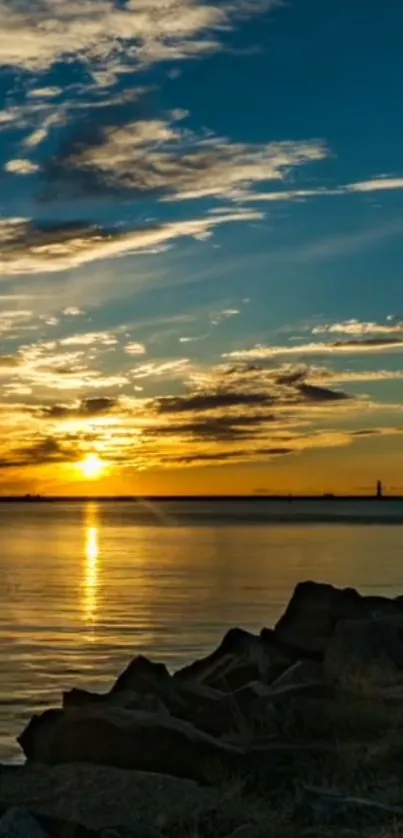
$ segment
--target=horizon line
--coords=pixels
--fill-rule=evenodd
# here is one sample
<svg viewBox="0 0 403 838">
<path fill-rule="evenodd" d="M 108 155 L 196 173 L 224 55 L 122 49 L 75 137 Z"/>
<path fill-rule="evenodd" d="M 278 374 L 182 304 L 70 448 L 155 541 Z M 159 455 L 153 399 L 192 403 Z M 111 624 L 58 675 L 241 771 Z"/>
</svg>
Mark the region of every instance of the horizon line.
<svg viewBox="0 0 403 838">
<path fill-rule="evenodd" d="M 160 495 L 154 494 L 146 495 L 134 494 L 112 495 L 51 495 L 26 493 L 22 495 L 0 495 L 0 503 L 14 502 L 23 503 L 70 502 L 89 502 L 93 501 L 102 502 L 133 502 L 150 501 L 154 502 L 171 501 L 181 502 L 186 501 L 276 501 L 282 500 L 292 502 L 303 500 L 322 501 L 355 500 L 372 500 L 376 501 L 395 500 L 403 500 L 403 494 L 384 494 L 380 496 L 375 494 L 351 493 L 332 493 L 328 492 L 316 493 L 268 493 L 258 492 L 246 494 L 222 494 Z"/>
</svg>

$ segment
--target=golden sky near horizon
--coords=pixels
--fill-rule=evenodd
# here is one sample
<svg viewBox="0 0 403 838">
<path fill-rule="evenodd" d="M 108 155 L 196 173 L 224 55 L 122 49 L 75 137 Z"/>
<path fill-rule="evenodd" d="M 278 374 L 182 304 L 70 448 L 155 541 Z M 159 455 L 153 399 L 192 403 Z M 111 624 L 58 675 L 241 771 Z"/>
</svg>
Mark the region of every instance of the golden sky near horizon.
<svg viewBox="0 0 403 838">
<path fill-rule="evenodd" d="M 403 486 L 403 323 L 402 300 L 403 222 L 401 206 L 403 183 L 401 80 L 403 73 L 400 0 L 388 0 L 388 13 L 380 16 L 377 3 L 313 0 L 309 4 L 267 0 L 109 0 L 77 0 L 0 0 L 0 494 L 180 494 L 276 492 L 370 492 L 380 477 L 389 491 L 400 492 Z"/>
</svg>

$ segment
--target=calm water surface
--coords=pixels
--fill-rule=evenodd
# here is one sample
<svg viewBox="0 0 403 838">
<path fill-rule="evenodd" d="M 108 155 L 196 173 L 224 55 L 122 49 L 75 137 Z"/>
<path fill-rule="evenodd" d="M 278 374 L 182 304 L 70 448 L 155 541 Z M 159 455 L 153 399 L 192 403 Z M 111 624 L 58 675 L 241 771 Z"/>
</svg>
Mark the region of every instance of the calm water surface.
<svg viewBox="0 0 403 838">
<path fill-rule="evenodd" d="M 229 627 L 239 625 L 255 632 L 277 620 L 298 580 L 312 578 L 393 596 L 403 593 L 403 505 L 401 501 L 381 502 L 374 520 L 374 505 L 337 504 L 337 522 L 335 504 L 295 506 L 284 502 L 277 504 L 260 501 L 247 504 L 93 504 L 0 505 L 0 760 L 18 755 L 15 737 L 32 713 L 58 702 L 62 691 L 74 685 L 106 689 L 132 656 L 142 652 L 175 667 L 211 650 Z"/>
</svg>

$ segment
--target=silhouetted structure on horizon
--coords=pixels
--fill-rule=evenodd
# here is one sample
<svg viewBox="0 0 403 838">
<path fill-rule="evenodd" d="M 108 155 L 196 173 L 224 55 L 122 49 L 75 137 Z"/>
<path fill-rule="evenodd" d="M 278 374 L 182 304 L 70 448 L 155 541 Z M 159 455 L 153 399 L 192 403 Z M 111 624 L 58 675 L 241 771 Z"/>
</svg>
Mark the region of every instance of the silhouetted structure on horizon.
<svg viewBox="0 0 403 838">
<path fill-rule="evenodd" d="M 378 480 L 377 483 L 377 490 L 376 494 L 377 498 L 382 498 L 383 496 L 383 485 L 381 480 Z"/>
</svg>

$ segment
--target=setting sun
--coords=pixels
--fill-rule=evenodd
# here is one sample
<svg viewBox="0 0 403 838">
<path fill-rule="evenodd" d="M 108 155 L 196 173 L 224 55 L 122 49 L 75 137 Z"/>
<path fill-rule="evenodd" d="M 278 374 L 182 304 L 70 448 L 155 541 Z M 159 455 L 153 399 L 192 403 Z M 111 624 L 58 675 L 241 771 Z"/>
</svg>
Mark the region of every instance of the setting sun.
<svg viewBox="0 0 403 838">
<path fill-rule="evenodd" d="M 105 465 L 99 457 L 95 454 L 89 454 L 79 465 L 80 469 L 85 478 L 90 479 L 95 479 L 101 476 L 101 475 L 105 469 Z"/>
</svg>

